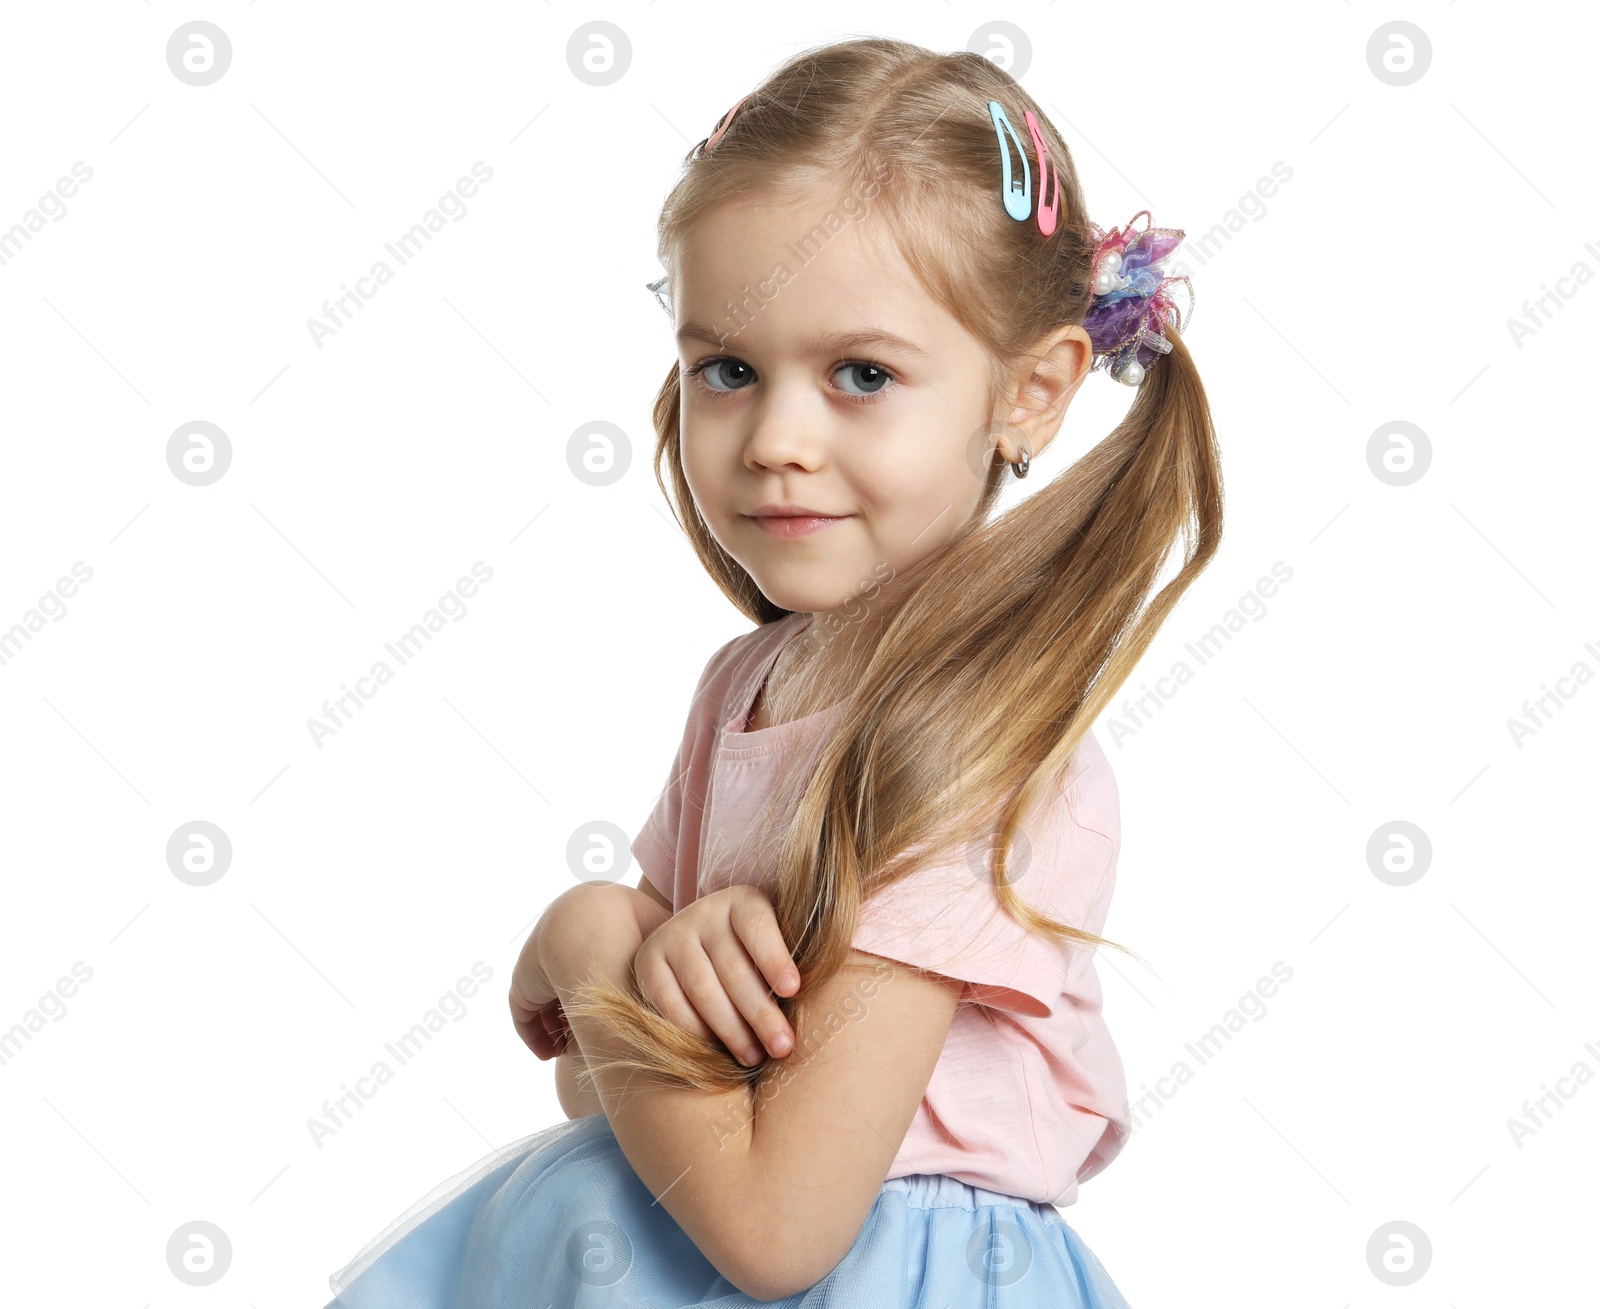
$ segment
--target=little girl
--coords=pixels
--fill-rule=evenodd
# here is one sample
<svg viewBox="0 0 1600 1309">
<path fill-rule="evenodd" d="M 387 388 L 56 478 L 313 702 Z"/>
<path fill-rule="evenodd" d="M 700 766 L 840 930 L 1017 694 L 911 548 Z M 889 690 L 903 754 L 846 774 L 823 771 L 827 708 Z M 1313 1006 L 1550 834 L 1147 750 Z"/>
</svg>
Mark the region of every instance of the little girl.
<svg viewBox="0 0 1600 1309">
<path fill-rule="evenodd" d="M 523 947 L 510 996 L 520 1034 L 541 1058 L 558 1057 L 558 1092 L 570 1120 L 514 1143 L 438 1187 L 332 1278 L 335 1309 L 573 1309 L 631 1306 L 1119 1309 L 1127 1302 L 1058 1210 L 1119 1153 L 1131 1129 L 1122 1066 L 1104 1022 L 1093 955 L 1113 889 L 1120 835 L 1117 787 L 1090 728 L 1220 541 L 1222 484 L 1211 418 L 1162 264 L 1181 231 L 1091 224 L 1065 144 L 1033 99 L 986 58 L 864 38 L 797 54 L 736 105 L 691 152 L 659 222 L 665 296 L 681 352 L 656 400 L 657 475 L 707 570 L 754 627 L 709 657 L 666 788 L 632 846 L 643 880 L 579 885 L 553 902 Z M 1079 385 L 1097 367 L 1135 389 L 1127 416 L 1104 440 L 1006 513 L 991 517 L 1008 469 L 1019 479 L 1048 448 Z M 1158 591 L 1157 575 L 1181 538 L 1182 564 Z"/>
</svg>

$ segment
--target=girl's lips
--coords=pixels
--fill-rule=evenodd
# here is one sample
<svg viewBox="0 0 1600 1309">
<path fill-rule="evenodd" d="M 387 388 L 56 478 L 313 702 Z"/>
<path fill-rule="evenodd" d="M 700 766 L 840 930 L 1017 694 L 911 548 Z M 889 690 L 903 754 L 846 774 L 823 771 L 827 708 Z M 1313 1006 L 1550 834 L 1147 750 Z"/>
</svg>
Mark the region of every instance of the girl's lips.
<svg viewBox="0 0 1600 1309">
<path fill-rule="evenodd" d="M 750 517 L 751 521 L 762 530 L 771 535 L 788 538 L 808 535 L 845 520 L 851 516 L 769 516 Z"/>
</svg>

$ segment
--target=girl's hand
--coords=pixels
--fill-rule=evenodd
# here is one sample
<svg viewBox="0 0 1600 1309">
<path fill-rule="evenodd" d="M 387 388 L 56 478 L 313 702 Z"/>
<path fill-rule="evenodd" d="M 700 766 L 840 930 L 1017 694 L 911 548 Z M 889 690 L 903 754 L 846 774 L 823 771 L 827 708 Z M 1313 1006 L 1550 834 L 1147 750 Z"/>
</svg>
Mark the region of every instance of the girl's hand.
<svg viewBox="0 0 1600 1309">
<path fill-rule="evenodd" d="M 546 921 L 542 917 L 525 942 L 513 971 L 509 995 L 510 1007 L 518 1035 L 541 1060 L 549 1060 L 563 1053 L 573 1038 L 556 992 L 539 958 L 540 930 Z"/>
<path fill-rule="evenodd" d="M 565 1053 L 572 1041 L 572 1035 L 558 999 L 529 1012 L 526 1008 L 519 1009 L 517 1001 L 513 997 L 512 1005 L 514 1020 L 519 1035 L 540 1060 L 549 1060 Z"/>
<path fill-rule="evenodd" d="M 525 942 L 513 971 L 508 1001 L 519 1037 L 543 1061 L 564 1053 L 576 1042 L 551 977 L 552 968 L 559 972 L 562 958 L 571 961 L 572 953 L 555 947 L 592 939 L 594 932 L 625 922 L 627 932 L 641 940 L 647 924 L 659 925 L 670 911 L 657 905 L 643 893 L 616 884 L 586 883 L 569 889 L 549 905 Z"/>
<path fill-rule="evenodd" d="M 634 971 L 641 993 L 665 1018 L 703 1038 L 719 1040 L 749 1067 L 765 1060 L 761 1045 L 774 1057 L 786 1056 L 794 1049 L 794 1036 L 768 988 L 788 997 L 798 989 L 800 979 L 767 895 L 752 885 L 736 885 L 701 897 L 671 918 L 643 942 L 634 959 Z"/>
</svg>

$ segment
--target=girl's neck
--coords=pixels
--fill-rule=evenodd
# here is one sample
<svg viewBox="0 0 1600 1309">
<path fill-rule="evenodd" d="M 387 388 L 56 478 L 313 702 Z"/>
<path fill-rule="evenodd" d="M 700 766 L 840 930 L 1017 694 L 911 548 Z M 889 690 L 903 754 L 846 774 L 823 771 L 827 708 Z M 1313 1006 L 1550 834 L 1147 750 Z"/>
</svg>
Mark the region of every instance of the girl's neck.
<svg viewBox="0 0 1600 1309">
<path fill-rule="evenodd" d="M 812 614 L 798 633 L 785 643 L 757 698 L 751 717 L 752 731 L 812 715 L 843 701 L 861 676 L 876 644 L 876 630 L 868 618 L 840 626 L 826 614 Z"/>
</svg>

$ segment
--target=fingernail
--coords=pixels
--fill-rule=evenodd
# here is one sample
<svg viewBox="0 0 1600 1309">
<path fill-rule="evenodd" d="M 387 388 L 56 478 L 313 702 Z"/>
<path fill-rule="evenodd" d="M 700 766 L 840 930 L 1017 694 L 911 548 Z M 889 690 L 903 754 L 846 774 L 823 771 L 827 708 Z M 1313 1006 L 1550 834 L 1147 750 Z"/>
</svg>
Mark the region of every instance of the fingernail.
<svg viewBox="0 0 1600 1309">
<path fill-rule="evenodd" d="M 788 1053 L 791 1047 L 789 1038 L 786 1035 L 780 1034 L 773 1039 L 772 1047 L 775 1053 L 779 1055 L 784 1055 Z"/>
<path fill-rule="evenodd" d="M 743 1061 L 748 1065 L 753 1066 L 761 1062 L 761 1056 L 759 1051 L 753 1050 L 748 1050 L 743 1057 Z"/>
</svg>

